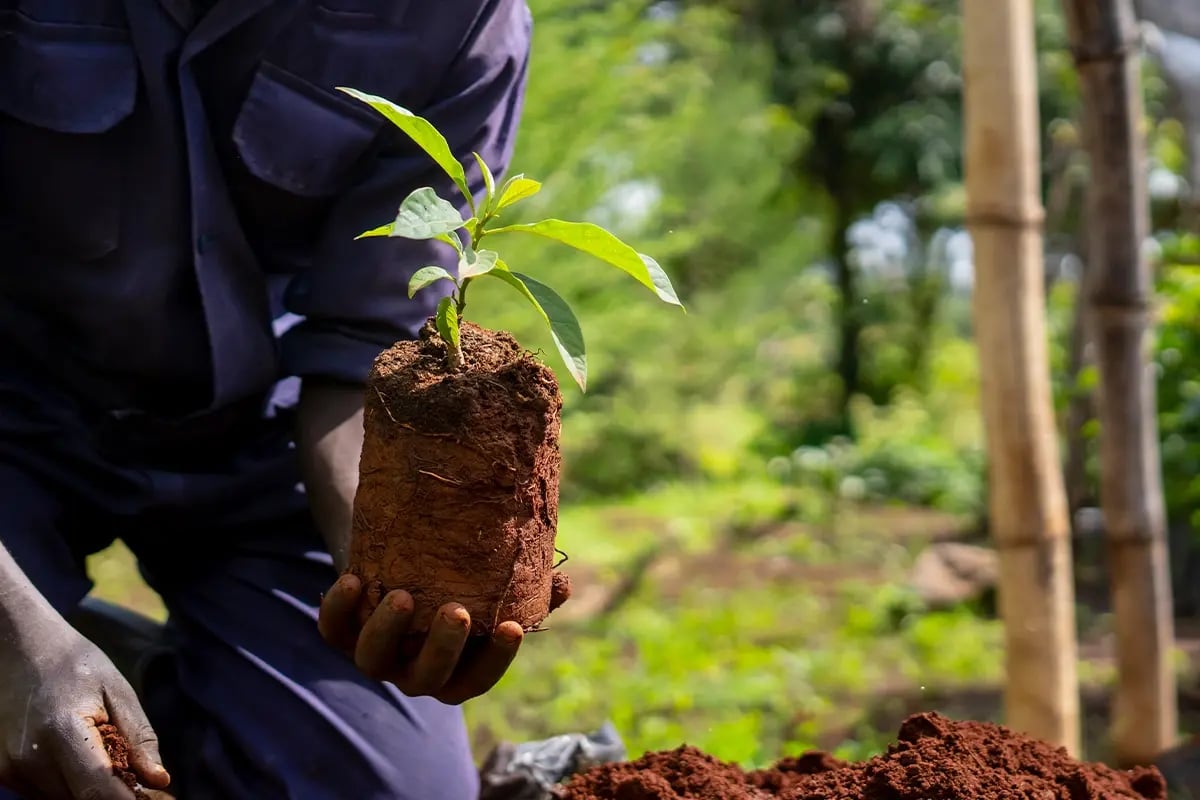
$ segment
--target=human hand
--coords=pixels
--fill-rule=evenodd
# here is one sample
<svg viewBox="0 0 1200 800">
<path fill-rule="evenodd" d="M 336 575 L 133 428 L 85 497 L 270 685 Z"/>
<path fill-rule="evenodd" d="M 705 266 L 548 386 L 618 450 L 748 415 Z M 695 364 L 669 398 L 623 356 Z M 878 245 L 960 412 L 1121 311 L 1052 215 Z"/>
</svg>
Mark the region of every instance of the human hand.
<svg viewBox="0 0 1200 800">
<path fill-rule="evenodd" d="M 487 692 L 500 680 L 515 657 L 525 634 L 517 622 L 503 622 L 490 637 L 470 637 L 471 619 L 465 608 L 455 602 L 442 606 L 435 615 L 429 631 L 422 640 L 409 633 L 415 609 L 413 599 L 407 592 L 396 590 L 383 597 L 373 609 L 364 604 L 367 594 L 361 580 L 353 574 L 343 574 L 322 600 L 318 624 L 321 634 L 327 643 L 351 655 L 359 670 L 372 679 L 391 682 L 408 696 L 430 696 L 446 704 L 457 705 Z"/>
<path fill-rule="evenodd" d="M 132 800 L 134 792 L 117 778 L 97 727 L 110 722 L 129 740 L 129 765 L 142 785 L 150 789 L 165 789 L 171 781 L 159 758 L 157 739 L 131 686 L 99 649 L 64 622 L 39 626 L 43 637 L 28 646 L 7 646 L 0 657 L 0 785 L 10 788 L 26 800 Z"/>
</svg>

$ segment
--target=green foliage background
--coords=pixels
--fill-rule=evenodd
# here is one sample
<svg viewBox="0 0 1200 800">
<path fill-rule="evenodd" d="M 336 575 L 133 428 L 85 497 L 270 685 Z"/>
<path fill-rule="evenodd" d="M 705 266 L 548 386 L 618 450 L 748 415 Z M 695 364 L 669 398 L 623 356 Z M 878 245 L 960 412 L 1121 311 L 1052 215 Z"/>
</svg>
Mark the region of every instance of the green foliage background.
<svg viewBox="0 0 1200 800">
<path fill-rule="evenodd" d="M 545 735 L 615 720 L 635 751 L 690 741 L 728 758 L 755 764 L 807 746 L 837 746 L 848 757 L 874 753 L 890 735 L 854 713 L 839 745 L 834 729 L 883 686 L 942 687 L 996 681 L 1002 665 L 998 622 L 978 609 L 931 613 L 908 594 L 906 572 L 918 547 L 871 529 L 881 507 L 951 513 L 966 528 L 985 528 L 985 466 L 968 292 L 956 286 L 937 242 L 962 230 L 960 21 L 957 1 L 883 0 L 867 38 L 851 42 L 834 1 L 724 0 L 666 3 L 535 0 L 536 38 L 531 86 L 514 168 L 544 180 L 547 189 L 520 212 L 530 219 L 550 213 L 601 222 L 661 261 L 678 286 L 690 315 L 671 314 L 583 259 L 534 245 L 508 253 L 508 260 L 560 289 L 577 310 L 587 337 L 594 381 L 586 397 L 568 391 L 564 420 L 563 543 L 577 563 L 604 563 L 621 576 L 660 540 L 692 553 L 725 552 L 727 531 L 771 523 L 809 526 L 735 552 L 787 557 L 799 565 L 884 563 L 886 576 L 858 587 L 849 577 L 831 597 L 799 577 L 790 584 L 764 586 L 752 579 L 722 593 L 698 573 L 683 590 L 642 583 L 618 612 L 542 635 L 496 693 L 470 709 L 478 741 Z M 1067 352 L 1077 286 L 1061 266 L 1081 248 L 1081 202 L 1088 169 L 1078 147 L 1076 80 L 1056 2 L 1038 1 L 1037 21 L 1046 200 L 1048 292 L 1057 403 L 1064 416 L 1072 392 L 1095 380 L 1091 369 L 1071 380 Z M 1200 258 L 1200 241 L 1160 216 L 1164 321 L 1158 340 L 1165 470 L 1172 518 L 1187 520 L 1200 508 L 1200 375 L 1200 279 L 1175 261 Z M 838 290 L 829 262 L 839 202 L 859 220 L 894 202 L 912 219 L 911 237 L 898 276 L 859 273 L 854 301 L 861 324 L 862 383 L 849 405 L 850 430 L 838 420 Z M 1164 113 L 1164 87 L 1146 68 L 1153 166 L 1181 171 L 1180 130 Z M 479 322 L 512 328 L 528 346 L 553 352 L 520 308 L 499 296 L 475 299 Z M 1090 485 L 1095 488 L 1094 420 L 1085 426 Z M 606 522 L 613 509 L 638 509 L 635 524 Z M 1103 670 L 1083 665 L 1083 674 L 1102 681 Z"/>
<path fill-rule="evenodd" d="M 532 72 L 513 169 L 544 182 L 543 191 L 505 214 L 505 224 L 554 217 L 598 222 L 661 262 L 690 312 L 684 316 L 586 255 L 518 236 L 501 242 L 507 264 L 552 286 L 573 304 L 587 340 L 590 378 L 586 396 L 562 372 L 564 462 L 559 545 L 570 554 L 577 596 L 529 641 L 498 689 L 466 707 L 480 757 L 497 741 L 531 739 L 615 722 L 633 753 L 691 742 L 722 757 L 753 765 L 814 746 L 857 758 L 876 752 L 894 735 L 898 702 L 998 717 L 1002 630 L 985 603 L 933 611 L 909 587 L 908 574 L 921 547 L 937 535 L 986 533 L 986 477 L 969 285 L 961 280 L 962 212 L 960 18 L 956 0 L 879 0 L 874 24 L 852 36 L 835 0 L 530 0 L 536 23 Z M 1037 0 L 1052 378 L 1067 452 L 1069 408 L 1095 385 L 1094 368 L 1071 369 L 1070 338 L 1078 290 L 1071 266 L 1082 249 L 1081 199 L 1088 168 L 1080 150 L 1075 76 L 1056 2 Z M 1167 500 L 1173 524 L 1188 529 L 1200 506 L 1200 238 L 1186 230 L 1176 201 L 1159 199 L 1154 208 L 1161 323 L 1155 342 Z M 508 287 L 482 280 L 473 286 L 467 318 L 511 331 L 558 369 L 560 364 L 543 324 Z M 1151 168 L 1169 175 L 1183 171 L 1183 133 L 1167 112 L 1166 89 L 1149 66 L 1145 72 Z M 123 556 L 114 551 L 93 562 L 103 592 L 147 607 Z M 1083 415 L 1083 503 L 1095 503 L 1095 420 Z M 1107 609 L 1080 606 L 1079 627 L 1084 641 L 1104 641 Z M 845 331 L 854 331 L 857 384 L 845 393 Z M 1112 675 L 1102 659 L 1080 665 L 1089 687 L 1102 687 Z M 991 700 L 965 709 L 946 699 L 965 686 Z M 1089 755 L 1103 756 L 1103 725 L 1090 724 Z"/>
</svg>

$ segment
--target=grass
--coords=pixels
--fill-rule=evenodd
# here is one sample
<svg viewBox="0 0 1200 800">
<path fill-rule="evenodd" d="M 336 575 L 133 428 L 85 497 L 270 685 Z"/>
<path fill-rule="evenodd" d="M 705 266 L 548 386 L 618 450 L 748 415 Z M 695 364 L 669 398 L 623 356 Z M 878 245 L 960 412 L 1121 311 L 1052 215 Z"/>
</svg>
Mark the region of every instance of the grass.
<svg viewBox="0 0 1200 800">
<path fill-rule="evenodd" d="M 963 713 L 995 719 L 1003 665 L 1001 623 L 966 607 L 931 613 L 906 586 L 907 572 L 917 551 L 931 538 L 962 526 L 963 520 L 942 513 L 895 507 L 848 507 L 835 529 L 789 519 L 789 510 L 805 506 L 798 489 L 763 480 L 705 486 L 678 484 L 614 502 L 575 504 L 561 508 L 559 546 L 572 557 L 566 566 L 577 587 L 571 602 L 548 620 L 548 630 L 531 635 L 516 663 L 496 689 L 465 707 L 479 758 L 500 740 L 520 741 L 597 728 L 607 719 L 616 725 L 632 754 L 687 743 L 746 766 L 762 766 L 783 755 L 818 748 L 852 760 L 867 757 L 886 747 L 902 708 L 958 708 L 955 691 L 984 687 L 986 702 Z M 162 618 L 162 604 L 138 579 L 129 552 L 118 545 L 89 560 L 99 595 Z M 1081 677 L 1088 683 L 1109 683 L 1113 671 L 1101 661 L 1081 664 Z"/>
<path fill-rule="evenodd" d="M 576 583 L 608 587 L 608 609 L 598 612 L 590 607 L 549 620 L 550 631 L 532 636 L 517 663 L 493 693 L 467 706 L 476 747 L 481 754 L 499 739 L 519 740 L 594 728 L 612 719 L 633 752 L 691 744 L 747 766 L 763 765 L 781 755 L 819 747 L 857 758 L 881 747 L 885 740 L 862 728 L 860 715 L 868 695 L 891 688 L 998 680 L 1001 652 L 1000 625 L 965 611 L 922 615 L 916 598 L 905 588 L 905 573 L 921 537 L 901 542 L 878 522 L 900 520 L 895 511 L 857 509 L 843 519 L 837 539 L 802 525 L 780 522 L 747 538 L 736 535 L 751 509 L 770 520 L 791 501 L 777 483 L 721 486 L 672 486 L 614 507 L 603 505 L 563 508 L 559 544 L 580 565 Z M 659 550 L 655 563 L 635 585 L 621 584 L 626 570 L 651 548 Z M 935 533 L 950 521 L 943 515 L 909 511 L 907 522 Z M 586 587 L 578 600 L 587 605 Z"/>
<path fill-rule="evenodd" d="M 102 599 L 131 608 L 163 622 L 168 614 L 159 596 L 143 582 L 137 570 L 135 558 L 122 542 L 118 541 L 102 552 L 92 555 L 87 560 L 87 570 L 95 584 L 92 594 Z"/>
</svg>

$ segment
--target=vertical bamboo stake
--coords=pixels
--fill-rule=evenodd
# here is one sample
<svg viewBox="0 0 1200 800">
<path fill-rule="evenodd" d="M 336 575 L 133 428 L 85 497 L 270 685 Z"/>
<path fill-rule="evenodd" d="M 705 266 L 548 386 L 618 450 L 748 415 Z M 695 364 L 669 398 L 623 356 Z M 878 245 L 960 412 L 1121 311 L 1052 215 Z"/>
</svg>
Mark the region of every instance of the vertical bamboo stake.
<svg viewBox="0 0 1200 800">
<path fill-rule="evenodd" d="M 1116 624 L 1119 678 L 1114 700 L 1112 738 L 1115 758 L 1123 764 L 1145 764 L 1174 743 L 1177 733 L 1176 687 L 1172 662 L 1173 632 L 1172 603 L 1165 538 L 1165 516 L 1156 420 L 1156 389 L 1153 368 L 1147 356 L 1152 274 L 1142 250 L 1149 224 L 1136 25 L 1130 0 L 1064 0 L 1063 4 L 1081 83 L 1084 115 L 1083 132 L 1090 157 L 1088 301 L 1100 375 L 1099 396 L 1101 489 Z"/>
<path fill-rule="evenodd" d="M 974 317 L 982 380 L 982 405 L 988 442 L 990 516 L 1000 557 L 999 597 L 1006 638 L 1006 724 L 1078 755 L 1080 728 L 1068 515 L 1051 399 L 1044 300 L 1039 126 L 1032 0 L 964 0 L 965 155 L 968 220 L 975 251 Z"/>
</svg>

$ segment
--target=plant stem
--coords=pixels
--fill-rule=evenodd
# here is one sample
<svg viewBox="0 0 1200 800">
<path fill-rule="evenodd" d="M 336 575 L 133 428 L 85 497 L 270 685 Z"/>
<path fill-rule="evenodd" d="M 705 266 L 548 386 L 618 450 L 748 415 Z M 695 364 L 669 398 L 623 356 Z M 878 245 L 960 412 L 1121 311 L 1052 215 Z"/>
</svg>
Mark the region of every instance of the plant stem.
<svg viewBox="0 0 1200 800">
<path fill-rule="evenodd" d="M 447 354 L 447 362 L 448 368 L 452 371 L 458 371 L 464 364 L 462 351 L 460 345 L 446 340 Z"/>
<path fill-rule="evenodd" d="M 473 278 L 466 278 L 460 284 L 457 291 L 454 296 L 456 305 L 456 310 L 459 317 L 460 323 L 466 306 L 466 291 L 472 279 Z"/>
<path fill-rule="evenodd" d="M 479 244 L 487 233 L 484 226 L 496 215 L 493 213 L 486 213 L 483 217 L 477 219 L 474 228 L 470 233 L 472 241 L 472 245 L 477 251 L 479 248 Z"/>
</svg>

